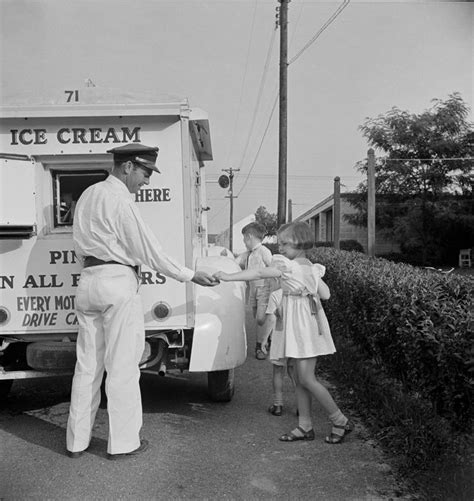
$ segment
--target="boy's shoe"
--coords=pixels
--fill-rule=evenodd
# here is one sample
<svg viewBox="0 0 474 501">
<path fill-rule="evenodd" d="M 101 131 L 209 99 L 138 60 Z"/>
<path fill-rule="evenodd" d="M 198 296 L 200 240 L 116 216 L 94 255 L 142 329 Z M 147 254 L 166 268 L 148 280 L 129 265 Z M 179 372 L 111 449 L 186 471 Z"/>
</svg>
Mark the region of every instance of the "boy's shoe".
<svg viewBox="0 0 474 501">
<path fill-rule="evenodd" d="M 259 344 L 258 342 L 256 346 L 255 355 L 257 360 L 265 360 L 266 358 L 266 356 L 262 349 L 260 342 Z"/>
<path fill-rule="evenodd" d="M 107 453 L 107 458 L 110 460 L 114 460 L 127 459 L 127 458 L 135 456 L 141 453 L 146 451 L 148 449 L 149 443 L 146 439 L 141 439 L 140 442 L 140 446 L 136 449 L 132 451 L 125 453 L 111 454 Z"/>
<path fill-rule="evenodd" d="M 282 415 L 283 407 L 284 406 L 280 405 L 273 404 L 268 408 L 268 412 L 275 416 L 280 416 Z"/>
</svg>

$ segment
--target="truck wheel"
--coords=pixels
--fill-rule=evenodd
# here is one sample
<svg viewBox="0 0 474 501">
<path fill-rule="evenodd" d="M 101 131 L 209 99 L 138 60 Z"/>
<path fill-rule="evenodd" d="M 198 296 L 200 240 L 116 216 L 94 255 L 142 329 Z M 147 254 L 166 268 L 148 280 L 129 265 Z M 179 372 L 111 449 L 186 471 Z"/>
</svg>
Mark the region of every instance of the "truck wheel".
<svg viewBox="0 0 474 501">
<path fill-rule="evenodd" d="M 13 383 L 13 380 L 0 380 L 0 403 L 1 403 L 7 399 L 5 398 L 7 398 Z"/>
<path fill-rule="evenodd" d="M 234 394 L 234 368 L 229 370 L 216 371 L 208 372 L 208 392 L 211 399 L 217 402 L 227 402 L 231 401 Z"/>
</svg>

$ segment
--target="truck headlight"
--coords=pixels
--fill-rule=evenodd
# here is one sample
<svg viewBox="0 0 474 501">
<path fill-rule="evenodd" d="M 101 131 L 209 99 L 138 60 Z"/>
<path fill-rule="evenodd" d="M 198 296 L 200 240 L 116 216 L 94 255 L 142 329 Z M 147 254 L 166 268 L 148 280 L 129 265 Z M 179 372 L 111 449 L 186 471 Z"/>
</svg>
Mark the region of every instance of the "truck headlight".
<svg viewBox="0 0 474 501">
<path fill-rule="evenodd" d="M 169 317 L 171 313 L 171 309 L 169 305 L 166 303 L 162 301 L 159 302 L 154 304 L 151 310 L 154 318 L 159 321 L 162 321 Z"/>
<path fill-rule="evenodd" d="M 9 310 L 5 307 L 1 306 L 0 309 L 0 325 L 5 325 L 10 319 L 10 314 Z"/>
</svg>

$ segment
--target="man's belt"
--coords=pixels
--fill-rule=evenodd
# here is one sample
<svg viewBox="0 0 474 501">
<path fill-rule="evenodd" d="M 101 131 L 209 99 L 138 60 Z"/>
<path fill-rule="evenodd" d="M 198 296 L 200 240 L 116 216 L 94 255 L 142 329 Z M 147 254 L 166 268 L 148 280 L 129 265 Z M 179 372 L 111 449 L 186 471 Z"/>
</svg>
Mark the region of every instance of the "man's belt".
<svg viewBox="0 0 474 501">
<path fill-rule="evenodd" d="M 86 268 L 95 266 L 108 265 L 113 264 L 118 265 L 127 266 L 133 269 L 138 276 L 140 271 L 140 266 L 134 266 L 126 264 L 111 260 L 112 261 L 105 261 L 97 258 L 93 256 L 85 256 L 84 259 L 83 264 L 85 269 Z"/>
</svg>

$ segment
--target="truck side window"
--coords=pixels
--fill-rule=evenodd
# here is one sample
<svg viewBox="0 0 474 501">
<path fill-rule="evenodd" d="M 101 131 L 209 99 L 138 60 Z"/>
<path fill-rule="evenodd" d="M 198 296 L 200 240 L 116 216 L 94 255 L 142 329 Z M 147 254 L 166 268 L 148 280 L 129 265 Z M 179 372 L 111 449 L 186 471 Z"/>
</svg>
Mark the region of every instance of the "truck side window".
<svg viewBox="0 0 474 501">
<path fill-rule="evenodd" d="M 108 172 L 104 170 L 91 170 L 87 171 L 81 170 L 75 171 L 71 170 L 65 171 L 59 171 L 51 170 L 53 182 L 54 206 L 54 227 L 58 227 L 71 226 L 73 222 L 75 207 L 80 196 L 86 188 L 98 182 L 103 180 L 108 176 Z"/>
</svg>

